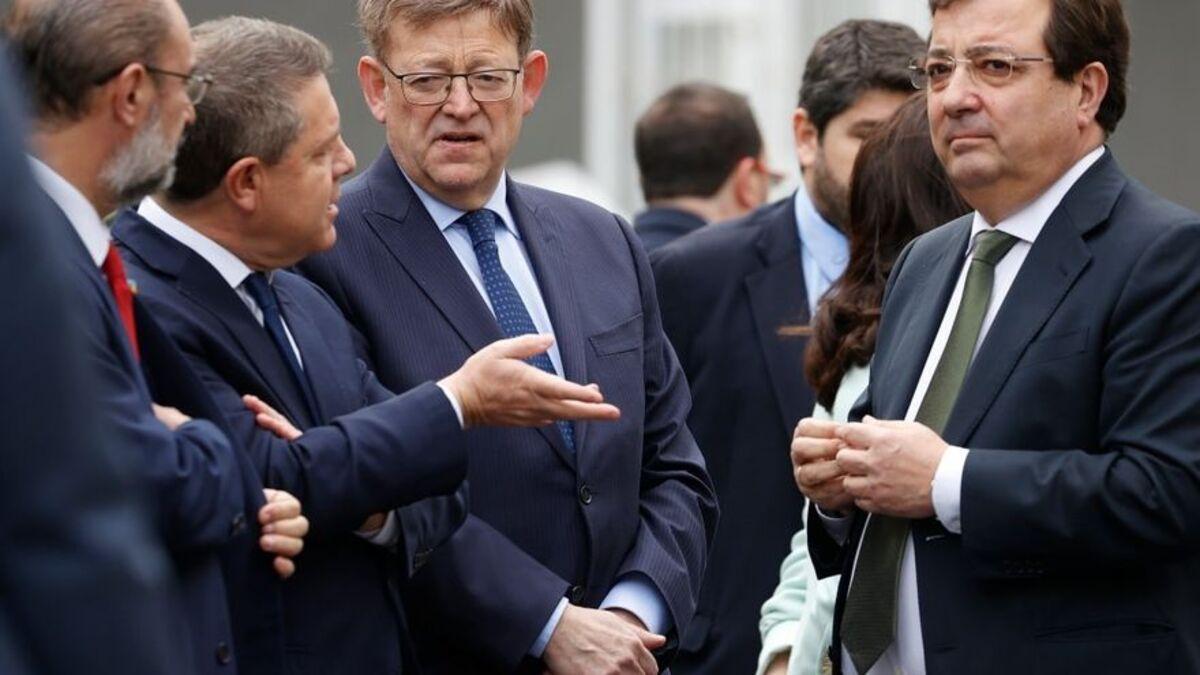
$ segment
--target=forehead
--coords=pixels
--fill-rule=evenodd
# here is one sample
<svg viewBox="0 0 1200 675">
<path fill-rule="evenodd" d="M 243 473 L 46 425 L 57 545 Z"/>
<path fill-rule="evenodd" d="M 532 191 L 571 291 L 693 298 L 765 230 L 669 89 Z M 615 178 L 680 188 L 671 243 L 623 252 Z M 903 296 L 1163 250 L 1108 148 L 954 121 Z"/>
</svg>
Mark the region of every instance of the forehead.
<svg viewBox="0 0 1200 675">
<path fill-rule="evenodd" d="M 508 35 L 496 24 L 491 13 L 485 10 L 478 10 L 435 20 L 419 26 L 398 17 L 389 28 L 391 57 L 406 66 L 447 67 L 480 64 L 495 65 L 502 61 L 504 65 L 514 65 L 518 56 L 515 37 Z"/>
<path fill-rule="evenodd" d="M 1013 47 L 1024 51 L 1037 49 L 1043 45 L 1043 34 L 1049 23 L 1051 11 L 1051 0 L 960 0 L 947 8 L 938 10 L 933 16 L 929 51 L 961 52 L 970 47 L 980 45 L 996 45 Z"/>
</svg>

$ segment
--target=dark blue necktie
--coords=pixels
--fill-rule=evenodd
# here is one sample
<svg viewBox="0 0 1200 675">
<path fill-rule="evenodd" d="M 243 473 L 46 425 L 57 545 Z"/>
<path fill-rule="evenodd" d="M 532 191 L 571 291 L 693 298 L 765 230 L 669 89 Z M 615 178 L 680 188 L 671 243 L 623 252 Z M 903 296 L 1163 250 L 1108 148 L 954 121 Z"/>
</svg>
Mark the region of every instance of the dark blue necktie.
<svg viewBox="0 0 1200 675">
<path fill-rule="evenodd" d="M 300 390 L 305 404 L 314 423 L 321 422 L 315 403 L 316 399 L 310 383 L 286 334 L 276 296 L 265 274 L 261 273 L 252 273 L 244 282 L 244 287 L 262 311 L 264 327 L 270 336 L 275 347 L 289 367 L 296 384 Z"/>
<path fill-rule="evenodd" d="M 467 228 L 480 269 L 485 290 L 490 301 L 497 321 L 504 335 L 509 338 L 527 334 L 536 334 L 537 330 L 523 301 L 511 279 L 502 266 L 495 237 L 495 230 L 499 220 L 493 212 L 485 209 L 466 213 L 458 221 Z M 527 360 L 530 364 L 550 374 L 557 374 L 548 353 L 541 353 Z M 557 425 L 568 449 L 574 451 L 575 444 L 573 424 L 568 421 L 558 421 Z"/>
</svg>

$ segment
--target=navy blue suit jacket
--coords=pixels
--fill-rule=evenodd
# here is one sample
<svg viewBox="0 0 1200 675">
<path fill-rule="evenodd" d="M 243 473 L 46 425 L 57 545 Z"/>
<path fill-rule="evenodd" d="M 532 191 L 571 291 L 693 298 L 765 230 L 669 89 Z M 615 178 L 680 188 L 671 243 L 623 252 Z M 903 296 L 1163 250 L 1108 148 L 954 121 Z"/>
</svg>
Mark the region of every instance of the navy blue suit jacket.
<svg viewBox="0 0 1200 675">
<path fill-rule="evenodd" d="M 683 630 L 691 619 L 718 510 L 703 460 L 684 422 L 690 402 L 683 376 L 662 331 L 649 267 L 632 231 L 612 214 L 585 202 L 515 183 L 509 185 L 509 201 L 554 325 L 567 379 L 595 383 L 623 413 L 620 422 L 576 424 L 577 451 L 567 450 L 557 429 L 478 429 L 468 433 L 472 516 L 421 572 L 408 599 L 423 667 L 432 673 L 537 671 L 537 664 L 521 662 L 563 595 L 576 604 L 596 606 L 622 574 L 643 573 L 662 592 L 675 626 Z M 359 331 L 362 352 L 388 387 L 403 388 L 450 373 L 475 351 L 503 336 L 491 312 L 386 149 L 372 167 L 346 186 L 340 203 L 339 242 L 333 250 L 303 262 L 302 271 L 328 291 Z"/>
<path fill-rule="evenodd" d="M 750 673 L 755 668 L 760 647 L 758 627 L 761 606 L 778 584 L 780 564 L 789 551 L 791 537 L 801 528 L 804 500 L 793 481 L 789 453 L 791 435 L 797 421 L 813 411 L 814 398 L 803 377 L 803 358 L 806 341 L 802 330 L 781 330 L 807 327 L 810 319 L 792 198 L 765 206 L 741 219 L 711 225 L 655 251 L 651 257 L 666 329 L 687 375 L 695 401 L 689 422 L 710 468 L 722 508 L 722 527 L 713 546 L 696 620 L 684 640 L 675 673 Z"/>
<path fill-rule="evenodd" d="M 183 660 L 178 668 L 217 673 L 237 672 L 232 655 L 233 642 L 219 553 L 240 537 L 254 537 L 248 522 L 254 522 L 255 504 L 247 505 L 246 497 L 262 487 L 255 476 L 245 476 L 228 438 L 211 422 L 197 418 L 172 432 L 153 416 L 151 392 L 130 347 L 106 281 L 60 210 L 54 225 L 71 240 L 68 276 L 78 329 L 86 341 L 86 353 L 101 382 L 97 392 L 111 423 L 115 440 L 132 458 L 150 488 L 157 528 L 172 558 L 179 583 L 175 632 Z M 142 326 L 152 359 L 157 353 L 152 318 L 141 312 Z"/>
<path fill-rule="evenodd" d="M 1125 175 L 1109 152 L 1076 183 L 1040 233 L 977 353 L 942 435 L 948 443 L 970 449 L 961 490 L 962 536 L 947 532 L 934 518 L 913 522 L 913 537 L 926 665 L 928 673 L 1200 673 L 1200 447 L 1200 216 L 1163 200 Z M 965 258 L 972 221 L 968 216 L 916 239 L 901 255 L 889 280 L 868 390 L 853 414 L 902 420 Z M 847 547 L 838 547 L 810 515 L 809 546 L 819 573 L 849 572 L 864 518 L 859 514 Z"/>
<path fill-rule="evenodd" d="M 284 596 L 287 659 L 290 672 L 397 672 L 404 657 L 404 620 L 394 589 L 466 515 L 463 494 L 403 509 L 403 560 L 353 533 L 369 515 L 458 489 L 467 471 L 462 431 L 449 400 L 435 384 L 427 383 L 401 396 L 393 396 L 356 357 L 349 327 L 334 304 L 314 285 L 289 271 L 275 271 L 272 283 L 315 394 L 320 417 L 313 419 L 287 366 L 263 328 L 210 263 L 128 210 L 120 214 L 113 227 L 143 302 L 147 304 L 205 382 L 237 438 L 268 486 L 291 491 L 301 502 L 312 527 L 295 576 L 286 584 Z M 253 394 L 268 402 L 306 433 L 290 444 L 259 428 L 241 401 L 242 394 Z"/>
<path fill-rule="evenodd" d="M 52 225 L 59 216 L 37 188 L 31 176 L 20 138 L 23 127 L 14 106 L 22 99 L 10 79 L 8 69 L 0 63 L 0 183 L 5 189 L 0 205 L 0 287 L 5 289 L 0 331 L 5 343 L 0 353 L 0 581 L 0 668 L 5 675 L 82 673 L 155 675 L 170 671 L 178 660 L 169 630 L 170 564 L 153 530 L 129 448 L 119 446 L 97 394 L 100 384 L 87 354 L 87 341 L 73 323 L 66 256 L 75 235 Z"/>
<path fill-rule="evenodd" d="M 665 207 L 651 207 L 635 215 L 633 224 L 635 232 L 639 237 L 647 253 L 652 253 L 657 249 L 668 244 L 705 226 L 707 221 L 697 215 L 681 209 Z"/>
</svg>

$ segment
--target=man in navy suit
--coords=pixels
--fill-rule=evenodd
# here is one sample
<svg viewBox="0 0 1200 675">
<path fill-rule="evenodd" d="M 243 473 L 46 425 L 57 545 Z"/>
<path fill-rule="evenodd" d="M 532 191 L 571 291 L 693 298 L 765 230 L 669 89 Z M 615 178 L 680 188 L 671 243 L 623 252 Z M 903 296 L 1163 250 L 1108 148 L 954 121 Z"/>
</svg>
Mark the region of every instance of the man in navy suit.
<svg viewBox="0 0 1200 675">
<path fill-rule="evenodd" d="M 666 328 L 692 386 L 696 402 L 689 420 L 712 471 L 727 525 L 717 536 L 702 593 L 698 620 L 687 638 L 675 672 L 689 674 L 753 672 L 759 651 L 759 609 L 775 587 L 791 538 L 802 525 L 804 501 L 791 478 L 787 446 L 796 422 L 813 411 L 814 396 L 802 377 L 807 328 L 822 295 L 841 275 L 848 260 L 848 243 L 843 233 L 851 168 L 863 139 L 913 93 L 905 65 L 924 45 L 912 28 L 888 22 L 855 19 L 835 27 L 818 40 L 808 60 L 793 121 L 795 143 L 804 182 L 796 193 L 739 219 L 710 226 L 654 252 L 652 259 Z M 787 654 L 776 657 L 775 668 L 786 669 Z"/>
<path fill-rule="evenodd" d="M 842 673 L 1194 673 L 1200 671 L 1200 430 L 1197 392 L 1200 387 L 1200 216 L 1154 195 L 1123 172 L 1105 144 L 1125 112 L 1130 33 L 1119 0 L 934 0 L 929 53 L 914 66 L 914 84 L 926 88 L 933 145 L 955 186 L 977 212 L 917 238 L 898 259 L 888 284 L 868 389 L 854 412 L 863 422 L 841 425 L 803 421 L 794 443 L 800 483 L 819 509 L 810 515 L 809 542 L 818 573 L 843 572 L 835 619 L 834 661 Z"/>
<path fill-rule="evenodd" d="M 494 339 L 526 333 L 552 333 L 557 341 L 535 365 L 575 382 L 595 382 L 621 411 L 620 422 L 547 425 L 541 428 L 479 432 L 468 436 L 472 516 L 416 576 L 408 597 L 421 664 L 428 673 L 575 672 L 657 673 L 653 653 L 690 623 L 718 510 L 703 461 L 685 422 L 690 400 L 682 374 L 662 331 L 649 266 L 635 234 L 616 216 L 586 202 L 511 182 L 504 167 L 547 76 L 547 55 L 532 48 L 532 8 L 527 0 L 446 4 L 369 0 L 360 3 L 360 22 L 374 53 L 360 60 L 359 77 L 372 113 L 386 128 L 388 145 L 365 174 L 349 184 L 338 205 L 339 246 L 301 266 L 340 306 L 362 337 L 361 349 L 385 385 L 399 390 L 444 375 Z"/>
<path fill-rule="evenodd" d="M 353 332 L 334 303 L 312 283 L 284 269 L 333 243 L 339 180 L 354 169 L 354 157 L 341 140 L 338 110 L 325 75 L 332 62 L 326 46 L 300 30 L 263 20 L 230 17 L 194 28 L 198 64 L 215 79 L 178 154 L 176 179 L 168 190 L 119 215 L 114 230 L 143 299 L 200 375 L 266 484 L 292 491 L 303 501 L 314 532 L 300 568 L 284 592 L 287 665 L 290 672 L 395 673 L 404 666 L 405 629 L 396 586 L 422 565 L 465 517 L 465 488 L 448 497 L 411 504 L 427 496 L 456 492 L 466 472 L 466 426 L 541 424 L 560 418 L 608 419 L 617 415 L 595 388 L 569 383 L 520 361 L 544 351 L 550 339 L 532 335 L 491 345 L 449 375 L 394 397 L 356 357 Z M 250 394 L 279 411 L 254 414 L 243 405 L 242 394 Z M 264 415 L 283 436 L 258 428 Z M 490 450 L 503 462 L 505 447 Z M 290 422 L 303 431 L 287 431 Z"/>
<path fill-rule="evenodd" d="M 277 623 L 270 558 L 256 549 L 287 558 L 298 554 L 307 525 L 294 498 L 276 493 L 265 495 L 254 468 L 240 458 L 216 422 L 190 418 L 178 408 L 155 404 L 154 400 L 201 414 L 207 408 L 176 350 L 134 298 L 101 216 L 126 199 L 135 198 L 169 179 L 176 146 L 184 127 L 193 117 L 193 102 L 203 94 L 203 80 L 191 73 L 193 60 L 186 19 L 174 0 L 115 3 L 92 0 L 53 0 L 13 5 L 6 25 L 34 91 L 36 114 L 33 143 L 39 159 L 31 160 L 38 183 L 57 210 L 48 226 L 61 232 L 68 262 L 66 278 L 78 331 L 85 339 L 84 355 L 101 379 L 95 390 L 116 443 L 148 484 L 159 533 L 170 554 L 179 585 L 170 627 L 181 672 L 236 672 L 234 647 L 245 645 L 252 654 L 272 651 L 272 646 L 258 642 L 259 628 Z M 284 576 L 294 569 L 290 560 L 274 561 Z M 259 598 L 244 616 L 242 597 Z M 243 563 L 224 572 L 221 563 L 232 558 Z M 151 375 L 164 391 L 151 390 L 146 377 Z M 260 536 L 259 525 L 273 529 Z"/>
<path fill-rule="evenodd" d="M 44 226 L 53 217 L 49 205 L 43 204 L 25 159 L 18 103 L 25 95 L 13 82 L 6 64 L 0 64 L 0 185 L 5 185 L 5 198 L 0 203 L 0 272 L 8 299 L 0 323 L 6 346 L 0 353 L 0 372 L 4 373 L 0 425 L 0 566 L 5 570 L 0 581 L 0 673 L 132 673 L 154 675 L 170 670 L 172 645 L 166 627 L 169 570 L 165 553 L 153 532 L 124 448 L 116 447 L 95 394 L 96 378 L 84 356 L 85 342 L 72 323 L 64 289 L 66 233 Z"/>
</svg>

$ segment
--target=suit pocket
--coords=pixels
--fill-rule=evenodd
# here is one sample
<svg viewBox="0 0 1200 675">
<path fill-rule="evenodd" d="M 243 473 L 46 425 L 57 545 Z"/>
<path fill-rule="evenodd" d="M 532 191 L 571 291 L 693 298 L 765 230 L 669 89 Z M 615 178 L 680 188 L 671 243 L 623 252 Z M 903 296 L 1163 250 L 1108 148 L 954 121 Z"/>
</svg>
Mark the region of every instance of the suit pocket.
<svg viewBox="0 0 1200 675">
<path fill-rule="evenodd" d="M 597 355 L 603 357 L 641 349 L 643 343 L 642 326 L 642 314 L 638 313 L 634 316 L 620 322 L 615 326 L 589 337 L 589 341 Z"/>
<path fill-rule="evenodd" d="M 1118 622 L 1045 630 L 1038 635 L 1035 642 L 1036 672 L 1050 674 L 1103 672 L 1126 673 L 1150 673 L 1171 672 L 1177 646 L 1176 630 L 1170 624 L 1153 620 L 1141 621 L 1131 620 Z"/>
<path fill-rule="evenodd" d="M 1017 366 L 1018 369 L 1037 364 L 1067 358 L 1087 351 L 1089 328 L 1081 328 L 1044 337 L 1030 343 Z"/>
</svg>

